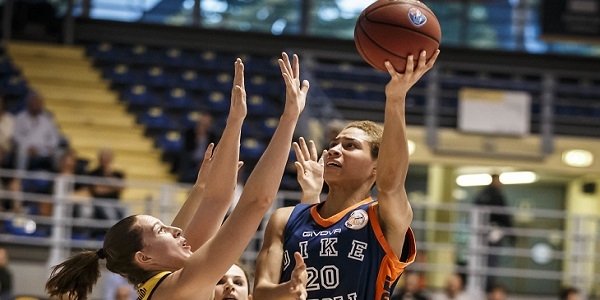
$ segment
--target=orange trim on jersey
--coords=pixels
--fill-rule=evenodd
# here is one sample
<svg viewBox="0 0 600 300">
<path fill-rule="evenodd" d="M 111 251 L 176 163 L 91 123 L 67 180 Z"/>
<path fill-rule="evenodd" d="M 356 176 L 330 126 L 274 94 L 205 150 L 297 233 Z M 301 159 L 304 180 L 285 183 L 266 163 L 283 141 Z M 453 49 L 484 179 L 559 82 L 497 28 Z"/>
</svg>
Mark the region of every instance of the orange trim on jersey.
<svg viewBox="0 0 600 300">
<path fill-rule="evenodd" d="M 371 224 L 379 243 L 386 253 L 386 255 L 382 260 L 376 282 L 376 292 L 375 299 L 383 299 L 384 294 L 386 294 L 388 299 L 390 296 L 389 292 L 384 288 L 387 283 L 389 287 L 403 273 L 405 268 L 412 263 L 413 263 L 416 257 L 416 243 L 412 229 L 409 227 L 406 234 L 405 243 L 408 241 L 410 245 L 408 258 L 406 262 L 401 262 L 397 255 L 393 251 L 391 247 L 385 238 L 377 217 L 377 215 L 374 207 L 378 204 L 375 203 L 369 207 L 369 216 Z"/>
<path fill-rule="evenodd" d="M 324 204 L 314 205 L 310 208 L 310 213 L 315 222 L 321 226 L 328 227 L 334 224 L 340 220 L 350 211 L 357 208 L 357 207 L 367 203 L 373 201 L 371 197 L 369 197 L 357 203 L 330 217 L 326 219 L 322 218 L 318 212 L 318 208 Z"/>
</svg>

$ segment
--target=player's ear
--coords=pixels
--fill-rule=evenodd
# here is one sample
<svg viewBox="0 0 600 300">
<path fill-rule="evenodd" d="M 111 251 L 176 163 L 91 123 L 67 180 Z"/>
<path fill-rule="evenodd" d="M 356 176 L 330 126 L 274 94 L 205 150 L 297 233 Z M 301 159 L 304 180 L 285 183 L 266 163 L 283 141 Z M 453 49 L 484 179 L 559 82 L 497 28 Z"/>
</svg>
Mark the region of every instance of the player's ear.
<svg viewBox="0 0 600 300">
<path fill-rule="evenodd" d="M 377 167 L 377 163 L 375 160 L 375 162 L 372 169 L 372 173 L 373 175 L 377 175 L 376 172 Z"/>
<path fill-rule="evenodd" d="M 152 260 L 152 258 L 146 255 L 142 252 L 141 251 L 137 251 L 134 256 L 134 260 L 138 265 L 142 265 L 150 263 Z"/>
</svg>

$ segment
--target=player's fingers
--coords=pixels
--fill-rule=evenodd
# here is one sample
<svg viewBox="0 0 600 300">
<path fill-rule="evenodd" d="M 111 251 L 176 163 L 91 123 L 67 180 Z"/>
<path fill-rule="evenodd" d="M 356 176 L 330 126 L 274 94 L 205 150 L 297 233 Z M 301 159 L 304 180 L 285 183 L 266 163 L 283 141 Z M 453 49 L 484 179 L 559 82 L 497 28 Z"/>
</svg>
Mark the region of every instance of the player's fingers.
<svg viewBox="0 0 600 300">
<path fill-rule="evenodd" d="M 384 64 L 390 76 L 395 76 L 397 73 L 393 66 L 392 65 L 389 61 L 385 61 L 385 63 Z"/>
<path fill-rule="evenodd" d="M 412 54 L 407 57 L 406 67 L 405 70 L 405 74 L 412 74 L 414 69 L 414 57 Z"/>
<path fill-rule="evenodd" d="M 317 161 L 318 157 L 317 156 L 317 151 L 316 146 L 313 140 L 309 140 L 308 145 L 310 156 L 310 160 L 315 161 Z"/>
<path fill-rule="evenodd" d="M 310 154 L 306 141 L 303 137 L 300 137 L 299 139 L 300 147 L 302 151 L 303 158 L 306 160 L 309 160 L 310 158 Z"/>
<path fill-rule="evenodd" d="M 305 159 L 300 146 L 297 142 L 293 142 L 293 144 L 292 145 L 296 156 L 296 160 L 301 163 L 303 164 L 305 161 Z"/>
</svg>

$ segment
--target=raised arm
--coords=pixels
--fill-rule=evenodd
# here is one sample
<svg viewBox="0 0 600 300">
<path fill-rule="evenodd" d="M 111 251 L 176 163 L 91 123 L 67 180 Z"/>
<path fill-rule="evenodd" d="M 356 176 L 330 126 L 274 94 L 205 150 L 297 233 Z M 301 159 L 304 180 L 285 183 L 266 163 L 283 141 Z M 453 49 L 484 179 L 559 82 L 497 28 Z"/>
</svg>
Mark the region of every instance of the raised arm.
<svg viewBox="0 0 600 300">
<path fill-rule="evenodd" d="M 169 281 L 160 294 L 175 293 L 179 296 L 189 298 L 201 298 L 209 296 L 215 283 L 230 267 L 243 252 L 254 235 L 261 221 L 273 202 L 277 192 L 288 157 L 294 130 L 300 114 L 304 108 L 306 96 L 309 86 L 308 80 L 300 83 L 298 58 L 294 55 L 294 63 L 290 63 L 288 56 L 284 53 L 279 63 L 286 86 L 286 100 L 285 107 L 277 128 L 268 146 L 253 170 L 247 181 L 239 201 L 232 213 L 213 238 L 200 247 L 187 261 L 183 269 L 174 273 L 164 281 Z M 213 169 L 217 165 L 213 162 Z"/>
<path fill-rule="evenodd" d="M 301 203 L 311 204 L 320 202 L 320 196 L 324 181 L 323 174 L 323 158 L 327 150 L 324 150 L 319 159 L 317 153 L 316 146 L 313 140 L 309 140 L 307 144 L 304 138 L 300 137 L 298 142 L 294 142 L 293 146 L 296 156 L 295 166 L 297 171 L 297 178 L 302 190 L 302 194 Z"/>
<path fill-rule="evenodd" d="M 246 96 L 244 82 L 244 66 L 242 61 L 238 58 L 235 63 L 235 73 L 232 91 L 230 109 L 226 125 L 221 138 L 214 151 L 213 157 L 208 159 L 210 165 L 206 173 L 206 178 L 201 171 L 196 183 L 186 202 L 190 201 L 197 204 L 181 207 L 190 210 L 193 214 L 185 212 L 186 216 L 175 220 L 182 223 L 183 234 L 193 251 L 197 249 L 215 234 L 220 227 L 227 211 L 232 202 L 237 178 L 241 130 L 242 124 L 247 113 Z M 207 161 L 208 150 L 203 161 Z M 201 184 L 205 179 L 205 185 Z"/>
<path fill-rule="evenodd" d="M 409 157 L 406 133 L 405 110 L 405 101 L 407 92 L 428 70 L 432 68 L 437 58 L 439 51 L 427 62 L 424 50 L 418 59 L 417 69 L 414 69 L 414 61 L 412 55 L 407 58 L 406 70 L 404 74 L 396 72 L 389 62 L 385 64 L 391 78 L 385 89 L 386 99 L 384 117 L 384 129 L 377 162 L 376 184 L 379 209 L 379 217 L 384 229 L 384 235 L 396 254 L 400 257 L 404 241 L 405 235 L 412 220 L 412 210 L 407 198 L 405 183 L 409 161 Z"/>
<path fill-rule="evenodd" d="M 200 204 L 203 193 L 206 186 L 206 182 L 211 172 L 210 172 L 212 161 L 214 147 L 214 143 L 210 143 L 205 151 L 202 163 L 195 183 L 182 206 L 173 220 L 171 226 L 180 228 L 185 231 L 191 219 L 194 215 Z"/>
</svg>

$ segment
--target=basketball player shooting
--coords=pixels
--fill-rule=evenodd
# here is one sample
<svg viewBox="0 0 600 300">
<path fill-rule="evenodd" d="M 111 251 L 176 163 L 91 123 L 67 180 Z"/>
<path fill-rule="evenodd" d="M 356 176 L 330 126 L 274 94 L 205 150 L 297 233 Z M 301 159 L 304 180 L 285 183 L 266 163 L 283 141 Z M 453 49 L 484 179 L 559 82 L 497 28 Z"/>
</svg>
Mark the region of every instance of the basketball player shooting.
<svg viewBox="0 0 600 300">
<path fill-rule="evenodd" d="M 384 129 L 370 121 L 353 122 L 346 126 L 331 143 L 324 157 L 323 178 L 330 188 L 325 201 L 319 204 L 300 204 L 293 207 L 280 208 L 272 214 L 266 229 L 263 246 L 257 258 L 254 297 L 261 300 L 280 299 L 317 299 L 372 300 L 389 299 L 398 279 L 406 267 L 414 261 L 416 254 L 416 244 L 410 225 L 413 214 L 404 186 L 409 163 L 405 118 L 405 102 L 407 91 L 434 65 L 439 53 L 437 49 L 428 61 L 425 50 L 416 58 L 408 56 L 404 73 L 398 73 L 389 61 L 384 64 L 391 78 L 385 88 L 386 100 L 384 115 Z M 314 164 L 315 155 L 306 155 L 310 157 L 299 161 Z M 370 197 L 374 185 L 377 192 L 377 200 Z M 299 289 L 304 289 L 301 297 L 297 297 Z"/>
</svg>

